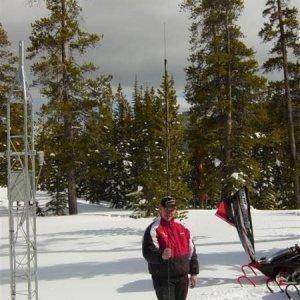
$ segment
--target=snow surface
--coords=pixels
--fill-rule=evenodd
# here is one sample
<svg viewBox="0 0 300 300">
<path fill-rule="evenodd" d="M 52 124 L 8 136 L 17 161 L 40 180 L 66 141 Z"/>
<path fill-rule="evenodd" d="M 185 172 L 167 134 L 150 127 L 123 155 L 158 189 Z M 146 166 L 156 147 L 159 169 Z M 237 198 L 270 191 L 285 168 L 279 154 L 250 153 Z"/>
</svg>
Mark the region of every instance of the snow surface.
<svg viewBox="0 0 300 300">
<path fill-rule="evenodd" d="M 37 222 L 38 230 L 39 300 L 87 300 L 98 299 L 151 300 L 156 299 L 153 289 L 151 279 L 147 271 L 147 266 L 141 254 L 141 241 L 145 229 L 152 219 L 133 219 L 129 217 L 131 212 L 111 209 L 103 206 L 89 204 L 79 199 L 79 214 L 75 216 L 51 217 L 38 217 Z M 199 282 L 197 287 L 189 291 L 188 299 L 192 300 L 245 299 L 286 299 L 284 295 L 279 293 L 269 294 L 263 282 L 263 275 L 256 278 L 258 286 L 254 287 L 246 284 L 242 289 L 236 282 L 236 278 L 240 273 L 239 265 L 249 262 L 240 243 L 235 228 L 231 226 L 214 216 L 214 210 L 191 210 L 188 214 L 188 219 L 184 221 L 192 231 L 200 262 Z M 257 256 L 261 257 L 275 252 L 283 248 L 299 243 L 300 233 L 300 211 L 268 211 L 252 210 Z M 0 189 L 0 219 L 1 229 L 0 258 L 0 293 L 1 299 L 9 299 L 8 219 L 6 207 L 6 189 Z M 39 198 L 47 198 L 46 194 L 38 193 Z"/>
</svg>

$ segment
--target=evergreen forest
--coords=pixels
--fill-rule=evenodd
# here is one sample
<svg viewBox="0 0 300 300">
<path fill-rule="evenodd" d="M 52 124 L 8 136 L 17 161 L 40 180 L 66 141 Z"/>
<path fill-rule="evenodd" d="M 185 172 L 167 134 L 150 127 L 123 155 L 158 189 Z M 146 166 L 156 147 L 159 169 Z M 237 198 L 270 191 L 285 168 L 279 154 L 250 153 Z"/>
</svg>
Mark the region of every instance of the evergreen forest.
<svg viewBox="0 0 300 300">
<path fill-rule="evenodd" d="M 26 50 L 26 60 L 33 78 L 32 86 L 39 88 L 42 96 L 47 100 L 36 115 L 36 149 L 44 152 L 45 162 L 39 177 L 38 189 L 48 192 L 52 197 L 46 208 L 38 209 L 38 214 L 77 214 L 77 197 L 96 204 L 104 202 L 117 209 L 131 209 L 134 217 L 154 216 L 161 198 L 169 194 L 176 198 L 178 207 L 183 210 L 191 208 L 209 209 L 214 208 L 221 198 L 230 195 L 243 186 L 248 186 L 252 206 L 258 209 L 300 209 L 300 68 L 299 11 L 287 0 L 265 0 L 265 9 L 260 12 L 264 19 L 264 23 L 258 34 L 262 42 L 271 45 L 262 66 L 255 58 L 255 51 L 245 43 L 245 33 L 238 20 L 244 9 L 244 0 L 182 0 L 179 10 L 189 16 L 189 53 L 185 70 L 186 82 L 184 96 L 190 110 L 181 112 L 175 82 L 166 56 L 159 86 L 150 86 L 142 82 L 136 77 L 132 84 L 131 94 L 125 93 L 121 83 L 114 87 L 111 74 L 103 74 L 100 68 L 87 58 L 90 50 L 103 42 L 102 32 L 87 32 L 82 23 L 82 9 L 77 0 L 44 0 L 47 10 L 47 15 L 33 22 Z M 20 97 L 15 91 L 18 64 L 17 51 L 13 52 L 7 30 L 0 22 L 0 151 L 6 152 L 6 126 L 3 120 L 6 114 L 6 103 L 12 97 Z M 6 185 L 6 160 L 0 159 L 0 179 L 2 187 Z M 278 73 L 277 80 L 270 80 L 268 75 L 272 72 Z M 22 131 L 22 125 L 10 129 L 16 132 Z M 19 115 L 17 107 L 13 113 L 17 121 Z"/>
</svg>

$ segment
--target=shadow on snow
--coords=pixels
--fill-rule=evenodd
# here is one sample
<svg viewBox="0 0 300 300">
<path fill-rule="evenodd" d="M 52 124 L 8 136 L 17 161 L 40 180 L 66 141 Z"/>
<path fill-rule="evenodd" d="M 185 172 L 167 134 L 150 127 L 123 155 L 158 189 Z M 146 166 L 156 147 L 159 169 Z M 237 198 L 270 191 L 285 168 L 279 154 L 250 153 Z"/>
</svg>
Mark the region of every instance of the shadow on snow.
<svg viewBox="0 0 300 300">
<path fill-rule="evenodd" d="M 64 264 L 50 266 L 40 267 L 38 269 L 38 276 L 39 280 L 44 281 L 61 280 L 65 279 L 76 278 L 86 279 L 96 277 L 102 275 L 107 276 L 119 274 L 131 274 L 144 273 L 147 268 L 145 261 L 141 258 L 131 258 L 129 259 L 124 259 L 113 261 L 109 261 L 104 263 L 92 262 L 87 262 Z M 8 269 L 0 271 L 1 284 L 7 284 L 10 282 L 9 279 L 10 271 Z"/>
</svg>

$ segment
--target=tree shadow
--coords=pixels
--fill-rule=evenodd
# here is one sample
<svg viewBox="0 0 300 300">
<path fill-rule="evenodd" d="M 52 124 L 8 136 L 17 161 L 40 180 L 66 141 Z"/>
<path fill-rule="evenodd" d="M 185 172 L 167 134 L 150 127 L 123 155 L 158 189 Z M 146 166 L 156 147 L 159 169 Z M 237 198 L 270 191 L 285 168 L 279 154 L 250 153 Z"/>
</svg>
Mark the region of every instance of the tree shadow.
<svg viewBox="0 0 300 300">
<path fill-rule="evenodd" d="M 268 230 L 272 229 L 273 230 L 282 230 L 291 229 L 295 229 L 299 230 L 299 227 L 289 227 L 284 226 L 280 227 L 270 227 L 260 228 L 256 228 L 255 231 Z"/>
<path fill-rule="evenodd" d="M 196 288 L 206 287 L 210 286 L 219 285 L 231 284 L 236 283 L 236 279 L 232 278 L 218 277 L 201 277 L 200 275 Z"/>
<path fill-rule="evenodd" d="M 90 202 L 84 202 L 84 200 L 80 201 L 77 201 L 78 213 L 80 214 L 89 213 L 97 213 L 110 212 L 114 213 L 114 212 L 118 213 L 120 212 L 124 212 L 124 214 L 117 214 L 120 216 L 124 216 L 125 213 L 127 217 L 126 211 L 119 209 L 115 209 L 108 207 L 103 206 L 98 204 L 88 203 Z"/>
<path fill-rule="evenodd" d="M 210 238 L 212 237 L 210 236 L 200 235 L 202 236 L 194 236 L 192 237 L 194 242 L 194 243 L 199 240 Z"/>
<path fill-rule="evenodd" d="M 221 252 L 203 253 L 199 252 L 198 255 L 199 262 L 200 268 L 207 270 L 212 270 L 217 269 L 218 266 L 228 266 L 235 270 L 240 270 L 240 266 L 244 264 L 249 259 L 243 251 L 231 251 L 229 252 Z"/>
<path fill-rule="evenodd" d="M 62 254 L 66 253 L 71 254 L 77 253 L 81 254 L 94 253 L 113 253 L 126 252 L 141 251 L 141 248 L 136 248 L 120 247 L 109 249 L 104 249 L 106 250 L 100 249 L 75 249 L 55 250 L 49 250 L 39 247 L 38 250 L 38 254 Z M 1 248 L 0 249 L 0 257 L 4 257 L 9 255 L 8 250 L 9 246 Z"/>
<path fill-rule="evenodd" d="M 255 240 L 255 244 L 268 242 L 285 241 L 292 240 L 296 240 L 300 238 L 300 235 L 298 234 L 289 234 L 287 235 L 275 235 L 273 236 L 269 235 L 269 237 L 275 237 L 268 239 L 261 239 Z M 241 244 L 241 242 L 239 241 L 234 241 L 226 242 L 222 241 L 224 242 L 212 242 L 208 243 L 194 244 L 197 246 L 219 246 L 226 245 Z"/>
<path fill-rule="evenodd" d="M 263 295 L 261 299 L 266 300 L 286 300 L 288 299 L 286 295 L 285 294 L 281 292 L 276 292 L 278 293 L 271 293 L 264 295 Z M 291 298 L 293 299 L 299 299 L 299 296 L 295 295 L 297 294 L 293 295 L 291 292 L 291 296 L 295 296 L 293 297 Z"/>
<path fill-rule="evenodd" d="M 115 228 L 117 229 L 99 230 L 85 230 L 74 232 L 69 232 L 48 234 L 44 234 L 38 235 L 38 241 L 37 245 L 39 254 L 56 253 L 97 253 L 109 253 L 142 251 L 142 237 L 136 241 L 133 241 L 124 246 L 103 249 L 103 240 L 101 239 L 98 241 L 91 242 L 86 240 L 90 237 L 82 236 L 86 234 L 91 235 L 90 239 L 94 237 L 94 235 L 99 237 L 106 236 L 116 236 L 123 235 L 127 236 L 131 235 L 134 236 L 137 231 L 133 230 L 129 234 L 127 228 Z M 54 246 L 63 242 L 69 241 L 73 241 L 77 239 L 76 245 L 65 246 L 64 249 L 58 249 L 60 250 L 53 249 Z M 8 241 L 0 245 L 0 257 L 7 256 L 9 247 Z M 43 238 L 46 236 L 55 236 L 50 238 Z M 75 235 L 80 235 L 76 238 Z M 73 235 L 73 233 L 74 237 L 68 237 Z"/>
<path fill-rule="evenodd" d="M 227 266 L 232 268 L 230 269 L 236 270 L 239 274 L 241 271 L 241 266 L 249 262 L 249 258 L 244 251 L 237 251 L 221 252 L 201 253 L 201 251 L 198 251 L 198 256 L 200 267 L 206 270 L 213 270 L 219 266 Z M 267 257 L 281 250 L 277 248 L 271 248 L 270 250 L 262 251 L 257 251 L 256 256 L 258 259 L 262 257 Z"/>
<path fill-rule="evenodd" d="M 109 261 L 104 263 L 92 262 L 87 262 L 64 264 L 50 266 L 40 267 L 38 269 L 38 276 L 39 280 L 44 281 L 54 281 L 73 278 L 87 279 L 103 275 L 105 276 L 127 274 L 134 274 L 143 273 L 147 270 L 147 266 L 145 261 L 141 258 L 131 258 L 129 259 L 124 259 L 113 261 Z M 7 284 L 10 282 L 9 279 L 10 272 L 7 268 L 6 270 L 0 270 L 0 276 L 2 284 Z"/>
<path fill-rule="evenodd" d="M 123 227 L 121 228 L 111 228 L 107 229 L 89 230 L 84 230 L 72 231 L 62 232 L 52 233 L 42 234 L 38 234 L 38 236 L 43 237 L 51 236 L 52 238 L 50 239 L 54 239 L 53 236 L 69 236 L 76 235 L 80 236 L 81 235 L 102 236 L 120 236 L 118 235 L 127 236 L 140 236 L 142 237 L 144 233 L 144 230 L 131 228 L 132 227 Z"/>
<path fill-rule="evenodd" d="M 62 241 L 67 241 L 78 240 L 77 245 L 91 245 L 92 243 L 101 245 L 104 242 L 100 239 L 107 236 L 111 237 L 116 236 L 116 237 L 121 236 L 137 236 L 138 240 L 135 244 L 141 245 L 142 241 L 142 237 L 144 233 L 144 230 L 135 229 L 128 227 L 123 228 L 112 228 L 108 229 L 88 230 L 69 231 L 65 232 L 61 232 L 42 234 L 38 234 L 38 248 L 43 249 L 48 246 L 52 244 L 60 243 Z M 86 236 L 90 236 L 90 238 L 97 237 L 99 237 L 99 241 L 90 243 L 87 240 L 89 237 Z M 99 252 L 108 252 L 112 250 L 105 251 L 99 250 Z M 117 252 L 116 250 L 111 251 Z M 72 249 L 69 251 L 72 252 Z"/>
<path fill-rule="evenodd" d="M 201 277 L 200 275 L 196 289 L 197 288 L 212 286 L 218 285 L 235 284 L 239 284 L 237 281 L 237 276 L 236 278 L 218 277 Z M 266 283 L 265 282 L 265 276 L 261 275 L 260 275 L 253 277 L 249 276 L 254 280 L 257 285 Z M 242 282 L 243 286 L 252 286 L 252 285 L 249 281 L 245 280 L 246 281 Z"/>
<path fill-rule="evenodd" d="M 145 292 L 152 291 L 154 292 L 153 284 L 151 279 L 142 279 L 144 280 L 139 280 L 131 282 L 128 283 L 117 289 L 118 292 L 121 293 L 126 293 Z"/>
<path fill-rule="evenodd" d="M 298 211 L 272 211 L 272 215 L 275 216 L 273 215 L 282 216 L 290 215 L 293 216 L 300 216 L 300 212 Z"/>
<path fill-rule="evenodd" d="M 0 217 L 8 217 L 8 209 L 6 207 L 2 206 L 0 206 Z"/>
</svg>

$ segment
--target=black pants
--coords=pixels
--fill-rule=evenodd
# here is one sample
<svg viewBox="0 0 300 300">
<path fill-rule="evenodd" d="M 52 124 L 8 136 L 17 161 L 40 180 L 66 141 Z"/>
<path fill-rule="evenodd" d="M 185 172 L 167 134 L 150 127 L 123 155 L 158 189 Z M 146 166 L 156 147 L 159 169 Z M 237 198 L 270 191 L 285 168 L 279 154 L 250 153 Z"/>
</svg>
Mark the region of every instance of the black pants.
<svg viewBox="0 0 300 300">
<path fill-rule="evenodd" d="M 170 277 L 168 282 L 168 278 L 152 276 L 153 284 L 158 300 L 185 300 L 187 296 L 188 290 L 188 275 L 183 275 L 185 276 L 177 277 Z"/>
</svg>

